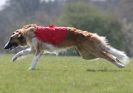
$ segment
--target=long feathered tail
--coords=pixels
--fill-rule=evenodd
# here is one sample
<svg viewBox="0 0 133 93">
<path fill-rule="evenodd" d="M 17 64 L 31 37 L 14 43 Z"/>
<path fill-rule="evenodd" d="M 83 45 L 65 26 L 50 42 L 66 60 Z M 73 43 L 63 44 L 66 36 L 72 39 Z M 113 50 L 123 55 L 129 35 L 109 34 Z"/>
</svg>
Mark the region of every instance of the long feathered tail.
<svg viewBox="0 0 133 93">
<path fill-rule="evenodd" d="M 125 66 L 126 65 L 129 63 L 129 59 L 127 55 L 124 53 L 126 52 L 120 51 L 112 47 L 109 47 L 108 52 L 110 53 L 117 58 L 116 62 L 117 60 L 120 64 L 121 62 L 121 65 Z"/>
<path fill-rule="evenodd" d="M 94 34 L 97 39 L 100 40 L 102 49 L 103 49 L 108 53 L 111 55 L 112 59 L 114 59 L 116 63 L 113 63 L 119 67 L 125 67 L 125 64 L 126 66 L 129 62 L 129 58 L 126 54 L 125 52 L 118 50 L 114 48 L 109 45 L 107 39 L 106 38 L 102 36 L 98 36 L 97 34 Z"/>
</svg>

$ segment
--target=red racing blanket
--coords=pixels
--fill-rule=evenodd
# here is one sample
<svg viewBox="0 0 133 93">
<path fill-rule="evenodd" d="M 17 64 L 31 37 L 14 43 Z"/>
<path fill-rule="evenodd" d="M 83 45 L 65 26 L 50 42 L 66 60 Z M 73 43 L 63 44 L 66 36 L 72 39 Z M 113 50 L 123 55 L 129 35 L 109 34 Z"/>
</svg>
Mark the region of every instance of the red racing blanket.
<svg viewBox="0 0 133 93">
<path fill-rule="evenodd" d="M 35 33 L 35 37 L 41 41 L 44 42 L 55 45 L 57 45 L 64 41 L 65 37 L 66 38 L 68 30 L 67 31 L 67 27 L 63 27 L 51 26 L 45 27 L 41 26 L 37 26 L 37 27 L 34 33 Z"/>
</svg>

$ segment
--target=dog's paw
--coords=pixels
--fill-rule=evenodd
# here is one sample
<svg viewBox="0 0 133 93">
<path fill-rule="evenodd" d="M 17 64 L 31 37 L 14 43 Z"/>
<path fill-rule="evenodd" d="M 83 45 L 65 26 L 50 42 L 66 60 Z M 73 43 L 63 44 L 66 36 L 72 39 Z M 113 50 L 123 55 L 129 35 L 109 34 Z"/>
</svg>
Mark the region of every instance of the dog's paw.
<svg viewBox="0 0 133 93">
<path fill-rule="evenodd" d="M 35 70 L 35 68 L 31 67 L 29 67 L 28 70 Z"/>
<path fill-rule="evenodd" d="M 13 56 L 12 59 L 13 63 L 17 58 L 16 56 Z"/>
</svg>

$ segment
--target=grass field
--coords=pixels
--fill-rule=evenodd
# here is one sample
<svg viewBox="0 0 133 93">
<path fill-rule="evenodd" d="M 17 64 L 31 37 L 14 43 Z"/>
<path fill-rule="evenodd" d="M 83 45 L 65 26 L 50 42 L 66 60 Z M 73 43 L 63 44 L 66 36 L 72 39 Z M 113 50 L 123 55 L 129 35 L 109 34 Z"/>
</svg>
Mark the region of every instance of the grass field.
<svg viewBox="0 0 133 93">
<path fill-rule="evenodd" d="M 32 58 L 32 56 L 30 55 L 23 59 L 17 61 L 13 63 L 11 60 L 12 55 L 5 55 L 0 57 L 0 93 L 133 93 L 133 63 L 131 62 L 126 68 L 122 69 L 120 69 L 116 67 L 110 63 L 104 60 L 91 61 L 87 61 L 82 59 L 79 57 L 64 57 L 48 56 L 44 56 L 41 58 L 36 70 L 32 71 L 27 71 L 28 67 L 31 62 Z"/>
</svg>

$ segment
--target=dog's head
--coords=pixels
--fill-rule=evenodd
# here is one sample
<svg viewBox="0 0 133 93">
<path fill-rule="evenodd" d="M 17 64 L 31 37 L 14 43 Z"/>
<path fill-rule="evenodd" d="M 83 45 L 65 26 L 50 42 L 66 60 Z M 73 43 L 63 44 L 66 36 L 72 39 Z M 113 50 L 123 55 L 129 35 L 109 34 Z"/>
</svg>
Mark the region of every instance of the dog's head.
<svg viewBox="0 0 133 93">
<path fill-rule="evenodd" d="M 20 28 L 19 30 L 16 31 L 12 33 L 11 37 L 10 37 L 8 42 L 6 44 L 4 48 L 5 49 L 11 49 L 15 48 L 19 46 L 24 46 L 28 43 L 26 43 L 26 39 L 22 33 Z"/>
<path fill-rule="evenodd" d="M 24 26 L 20 29 L 18 29 L 14 32 L 12 34 L 9 39 L 9 40 L 6 44 L 4 48 L 5 49 L 11 49 L 15 48 L 19 46 L 26 46 L 27 44 L 26 38 L 25 34 L 28 33 L 30 33 L 30 37 L 31 35 L 30 31 L 31 32 L 33 32 L 33 31 L 36 27 L 38 25 L 34 24 L 29 24 Z"/>
</svg>

